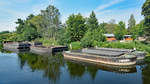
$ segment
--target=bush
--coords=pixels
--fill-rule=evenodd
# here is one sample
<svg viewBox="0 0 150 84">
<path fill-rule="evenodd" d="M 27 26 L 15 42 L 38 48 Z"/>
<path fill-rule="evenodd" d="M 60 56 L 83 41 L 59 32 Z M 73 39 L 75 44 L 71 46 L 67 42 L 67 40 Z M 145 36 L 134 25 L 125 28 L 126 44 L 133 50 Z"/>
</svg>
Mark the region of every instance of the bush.
<svg viewBox="0 0 150 84">
<path fill-rule="evenodd" d="M 103 34 L 101 30 L 96 29 L 92 31 L 88 31 L 85 35 L 81 40 L 81 43 L 82 47 L 94 47 L 97 43 L 98 42 L 103 42 L 107 39 L 106 38 Z"/>
<path fill-rule="evenodd" d="M 116 48 L 129 49 L 134 49 L 135 48 L 139 51 L 146 51 L 144 52 L 150 53 L 150 46 L 144 44 L 140 42 L 130 42 L 126 43 L 116 42 L 97 42 L 95 45 L 95 46 L 107 48 Z"/>
<path fill-rule="evenodd" d="M 70 49 L 75 50 L 77 50 L 82 49 L 81 44 L 81 42 L 73 42 L 69 45 L 72 45 L 68 47 L 70 47 Z M 71 48 L 71 47 L 72 47 L 73 48 Z"/>
</svg>

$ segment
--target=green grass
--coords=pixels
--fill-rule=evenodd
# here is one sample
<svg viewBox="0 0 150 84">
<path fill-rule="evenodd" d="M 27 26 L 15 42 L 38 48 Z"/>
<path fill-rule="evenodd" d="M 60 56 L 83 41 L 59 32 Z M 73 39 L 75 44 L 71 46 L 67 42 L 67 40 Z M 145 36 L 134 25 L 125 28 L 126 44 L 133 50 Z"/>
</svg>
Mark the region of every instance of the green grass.
<svg viewBox="0 0 150 84">
<path fill-rule="evenodd" d="M 42 42 L 44 46 L 59 45 L 56 40 L 52 39 L 44 38 L 39 38 L 41 39 L 37 39 L 33 42 Z"/>
</svg>

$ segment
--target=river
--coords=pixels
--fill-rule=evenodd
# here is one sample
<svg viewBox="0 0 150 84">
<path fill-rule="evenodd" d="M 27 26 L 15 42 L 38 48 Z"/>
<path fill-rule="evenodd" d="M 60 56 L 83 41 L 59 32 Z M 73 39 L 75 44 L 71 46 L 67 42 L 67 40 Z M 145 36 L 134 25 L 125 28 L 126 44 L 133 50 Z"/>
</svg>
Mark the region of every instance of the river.
<svg viewBox="0 0 150 84">
<path fill-rule="evenodd" d="M 48 55 L 50 56 L 44 55 L 38 55 L 30 53 L 16 53 L 8 52 L 2 51 L 4 52 L 0 52 L 0 84 L 150 84 L 150 64 L 139 65 L 128 67 L 120 67 L 104 65 L 103 64 L 99 65 L 93 64 L 89 64 L 77 61 L 65 60 L 61 54 L 62 53 L 58 53 L 54 55 Z"/>
</svg>

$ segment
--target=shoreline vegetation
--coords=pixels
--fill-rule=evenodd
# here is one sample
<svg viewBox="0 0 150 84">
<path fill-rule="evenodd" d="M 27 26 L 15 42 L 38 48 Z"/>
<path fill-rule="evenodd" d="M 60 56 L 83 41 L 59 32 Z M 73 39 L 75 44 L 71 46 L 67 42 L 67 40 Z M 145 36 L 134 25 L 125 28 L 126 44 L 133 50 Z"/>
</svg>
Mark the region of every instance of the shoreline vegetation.
<svg viewBox="0 0 150 84">
<path fill-rule="evenodd" d="M 16 27 L 16 31 L 11 32 L 7 31 L 0 32 L 0 48 L 2 48 L 2 45 L 3 41 L 23 41 L 38 42 L 42 42 L 44 46 L 57 45 L 62 45 L 69 46 L 70 49 L 74 50 L 91 47 L 113 48 L 134 49 L 135 49 L 139 51 L 143 51 L 147 53 L 146 61 L 150 62 L 150 44 L 145 42 L 148 42 L 150 37 L 150 23 L 147 21 L 150 21 L 149 13 L 146 12 L 150 12 L 149 8 L 147 10 L 147 6 L 149 7 L 150 5 L 149 1 L 147 0 L 146 1 L 142 8 L 142 15 L 144 15 L 145 19 L 143 19 L 140 23 L 136 24 L 136 21 L 133 14 L 132 13 L 128 22 L 128 27 L 126 27 L 125 22 L 121 21 L 118 23 L 113 19 L 108 22 L 99 23 L 96 17 L 96 15 L 93 10 L 89 17 L 84 18 L 80 13 L 75 15 L 75 14 L 70 15 L 67 20 L 66 23 L 62 24 L 60 20 L 60 16 L 61 14 L 58 9 L 54 6 L 53 5 L 49 5 L 45 10 L 41 10 L 40 14 L 36 15 L 31 14 L 25 19 L 18 18 L 17 22 L 15 23 L 19 26 Z M 105 41 L 107 40 L 104 34 L 114 34 L 117 41 L 113 42 L 109 42 Z M 120 40 L 123 40 L 123 35 L 131 35 L 133 40 L 134 41 L 128 42 L 120 42 Z M 147 40 L 143 42 L 136 39 L 139 37 L 145 37 L 148 39 Z"/>
</svg>

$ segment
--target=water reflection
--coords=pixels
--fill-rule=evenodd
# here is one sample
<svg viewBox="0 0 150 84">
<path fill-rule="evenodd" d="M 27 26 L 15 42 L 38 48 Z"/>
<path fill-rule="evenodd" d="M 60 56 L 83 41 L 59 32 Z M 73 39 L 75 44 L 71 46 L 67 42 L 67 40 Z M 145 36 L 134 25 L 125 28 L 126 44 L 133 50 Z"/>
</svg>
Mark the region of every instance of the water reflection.
<svg viewBox="0 0 150 84">
<path fill-rule="evenodd" d="M 33 72 L 37 70 L 41 70 L 45 73 L 44 74 L 43 76 L 49 78 L 49 80 L 54 81 L 52 82 L 57 82 L 55 81 L 59 80 L 61 72 L 60 68 L 63 66 L 64 66 L 64 62 L 63 57 L 61 54 L 57 54 L 52 56 L 53 55 L 49 56 L 40 56 L 35 54 L 29 53 L 20 53 L 18 54 L 20 61 L 20 68 L 23 69 L 24 65 L 27 63 L 30 68 L 31 68 Z"/>
<path fill-rule="evenodd" d="M 94 64 L 82 62 L 70 60 L 67 60 L 67 62 L 68 70 L 72 78 L 79 78 L 79 77 L 81 78 L 84 74 L 84 73 L 88 72 L 90 76 L 92 79 L 93 80 L 94 80 L 97 74 L 98 70 L 101 70 L 111 72 L 119 73 L 123 74 L 130 73 L 135 73 L 137 72 L 136 67 L 137 66 L 128 66 L 122 67 L 116 66 L 112 66 L 101 64 L 96 65 L 98 64 Z"/>
<path fill-rule="evenodd" d="M 148 64 L 141 66 L 142 72 L 142 76 L 143 84 L 150 84 L 150 64 L 148 62 Z"/>
<path fill-rule="evenodd" d="M 82 78 L 84 75 L 88 73 L 91 78 L 91 80 L 95 80 L 98 70 L 109 71 L 107 72 L 124 73 L 134 73 L 136 72 L 136 68 L 135 66 L 125 67 L 114 67 L 101 64 L 103 65 L 101 65 L 86 63 L 77 61 L 69 60 L 64 60 L 64 59 L 61 53 L 56 53 L 58 54 L 47 56 L 49 55 L 43 55 L 43 56 L 30 53 L 19 53 L 18 55 L 20 62 L 20 68 L 23 69 L 26 63 L 32 70 L 32 72 L 39 70 L 43 71 L 44 72 L 43 77 L 50 78 L 48 79 L 54 82 L 54 83 L 59 80 L 62 73 L 60 72 L 62 71 L 61 68 L 66 68 L 69 74 L 72 79 L 78 78 Z"/>
</svg>

